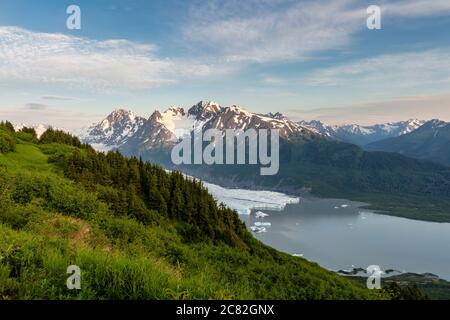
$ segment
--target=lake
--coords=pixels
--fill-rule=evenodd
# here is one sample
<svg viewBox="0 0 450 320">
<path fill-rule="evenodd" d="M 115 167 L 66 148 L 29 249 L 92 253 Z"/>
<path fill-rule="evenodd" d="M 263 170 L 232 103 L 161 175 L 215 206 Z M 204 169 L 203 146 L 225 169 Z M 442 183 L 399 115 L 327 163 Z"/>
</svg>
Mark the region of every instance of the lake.
<svg viewBox="0 0 450 320">
<path fill-rule="evenodd" d="M 220 201 L 226 203 L 243 214 L 239 215 L 249 228 L 256 223 L 263 223 L 266 232 L 253 233 L 255 237 L 264 243 L 286 253 L 301 255 L 308 260 L 313 261 L 330 270 L 348 270 L 354 267 L 366 268 L 370 265 L 378 265 L 383 270 L 393 269 L 403 272 L 423 273 L 428 272 L 435 274 L 446 280 L 450 280 L 450 223 L 433 223 L 379 214 L 360 208 L 366 204 L 338 199 L 300 199 L 281 194 L 264 191 L 253 191 L 234 189 L 228 189 L 209 184 L 213 195 Z M 256 219 L 255 213 L 260 208 L 270 216 Z"/>
</svg>

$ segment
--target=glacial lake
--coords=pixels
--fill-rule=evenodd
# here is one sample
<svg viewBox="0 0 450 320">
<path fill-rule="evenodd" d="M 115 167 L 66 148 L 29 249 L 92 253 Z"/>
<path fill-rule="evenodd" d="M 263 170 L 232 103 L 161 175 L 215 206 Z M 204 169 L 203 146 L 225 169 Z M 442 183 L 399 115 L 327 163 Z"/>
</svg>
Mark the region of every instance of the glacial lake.
<svg viewBox="0 0 450 320">
<path fill-rule="evenodd" d="M 349 270 L 353 268 L 366 268 L 371 265 L 378 265 L 383 270 L 395 269 L 401 272 L 432 273 L 450 281 L 450 223 L 435 223 L 408 219 L 374 213 L 361 207 L 366 204 L 339 199 L 296 199 L 283 194 L 264 191 L 253 191 L 234 189 L 228 189 L 209 184 L 210 190 L 219 202 L 223 202 L 237 210 L 249 229 L 256 223 L 265 223 L 265 232 L 253 233 L 255 237 L 264 243 L 281 251 L 291 254 L 301 255 L 306 259 L 317 263 L 330 270 Z M 256 218 L 255 213 L 261 211 L 269 215 L 263 218 Z"/>
</svg>

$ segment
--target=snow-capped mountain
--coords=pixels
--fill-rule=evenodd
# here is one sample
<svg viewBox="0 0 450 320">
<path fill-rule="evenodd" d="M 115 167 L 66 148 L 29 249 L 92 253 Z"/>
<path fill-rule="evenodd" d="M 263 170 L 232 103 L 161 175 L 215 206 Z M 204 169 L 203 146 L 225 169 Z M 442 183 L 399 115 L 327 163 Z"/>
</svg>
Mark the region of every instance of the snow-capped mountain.
<svg viewBox="0 0 450 320">
<path fill-rule="evenodd" d="M 234 105 L 233 106 L 222 109 L 222 111 L 211 118 L 205 125 L 205 129 L 213 128 L 221 130 L 230 129 L 238 129 L 242 130 L 253 129 L 278 129 L 281 137 L 288 138 L 295 133 L 311 133 L 309 130 L 299 124 L 282 117 L 271 117 L 268 115 L 263 115 L 252 113 L 238 106 Z"/>
<path fill-rule="evenodd" d="M 416 130 L 426 122 L 418 119 L 410 119 L 410 120 L 391 123 L 379 124 L 368 126 L 363 126 L 355 124 L 341 125 L 340 126 L 336 125 L 331 126 L 315 120 L 308 122 L 304 121 L 298 122 L 302 125 L 319 134 L 338 140 L 356 144 L 362 146 L 377 141 L 406 134 Z"/>
<path fill-rule="evenodd" d="M 288 138 L 291 134 L 298 133 L 302 134 L 306 133 L 313 134 L 309 130 L 297 123 L 290 120 L 278 113 L 266 115 L 252 113 L 238 106 L 224 107 L 214 101 L 202 101 L 186 110 L 179 106 L 171 106 L 165 112 L 155 111 L 148 120 L 138 116 L 131 112 L 120 109 L 116 110 L 99 123 L 75 134 L 84 142 L 89 143 L 99 150 L 108 150 L 116 148 L 131 152 L 137 150 L 147 150 L 162 147 L 167 147 L 171 146 L 184 136 L 188 135 L 194 131 L 204 130 L 212 128 L 221 130 L 230 129 L 237 129 L 246 130 L 251 128 L 256 129 L 279 129 L 282 137 Z"/>
<path fill-rule="evenodd" d="M 284 116 L 284 115 L 279 112 L 274 113 L 270 112 L 264 115 L 265 116 L 271 118 L 280 120 L 284 120 L 288 118 Z"/>
<path fill-rule="evenodd" d="M 155 111 L 139 128 L 123 149 L 132 153 L 137 149 L 142 150 L 148 150 L 158 148 L 164 148 L 172 146 L 180 139 L 195 130 L 201 130 L 211 119 L 224 110 L 220 105 L 214 102 L 200 102 L 193 106 L 186 112 L 184 108 L 177 106 L 171 106 L 165 112 Z"/>
<path fill-rule="evenodd" d="M 415 119 L 400 122 L 363 126 L 354 124 L 338 126 L 331 126 L 318 121 L 307 121 L 293 122 L 281 113 L 255 114 L 235 105 L 228 107 L 223 107 L 219 103 L 211 101 L 201 101 L 187 109 L 180 106 L 172 106 L 163 112 L 156 110 L 148 119 L 138 116 L 130 111 L 119 109 L 114 111 L 99 123 L 75 133 L 82 141 L 90 144 L 100 150 L 120 149 L 131 154 L 137 154 L 139 150 L 148 150 L 171 147 L 181 138 L 194 132 L 212 128 L 221 130 L 230 129 L 279 129 L 280 136 L 287 139 L 296 134 L 305 135 L 312 135 L 317 134 L 328 138 L 361 145 L 365 145 L 377 141 L 406 134 L 415 130 L 426 122 Z"/>
<path fill-rule="evenodd" d="M 15 131 L 18 131 L 24 128 L 24 127 L 28 128 L 33 129 L 35 130 L 38 138 L 49 128 L 51 127 L 50 125 L 42 124 L 32 124 L 16 123 L 18 124 L 14 124 L 14 127 Z M 66 130 L 60 129 L 57 130 L 61 130 L 65 131 Z"/>
<path fill-rule="evenodd" d="M 445 165 L 450 167 L 450 123 L 435 119 L 427 122 L 417 129 L 407 134 L 375 142 L 367 145 L 365 148 L 370 151 L 376 151 L 397 152 L 414 158 L 431 161 Z"/>
<path fill-rule="evenodd" d="M 81 129 L 73 134 L 77 135 L 83 142 L 88 143 L 101 150 L 106 150 L 118 148 L 126 143 L 140 128 L 146 121 L 146 119 L 135 115 L 133 112 L 122 109 L 116 109 L 98 124 L 94 124 L 88 128 Z"/>
</svg>

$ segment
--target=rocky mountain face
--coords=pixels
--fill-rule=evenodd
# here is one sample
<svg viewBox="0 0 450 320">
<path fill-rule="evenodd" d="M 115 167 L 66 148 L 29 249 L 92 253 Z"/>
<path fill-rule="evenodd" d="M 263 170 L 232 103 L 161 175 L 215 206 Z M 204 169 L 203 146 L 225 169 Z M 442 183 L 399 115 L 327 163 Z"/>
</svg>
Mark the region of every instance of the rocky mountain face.
<svg viewBox="0 0 450 320">
<path fill-rule="evenodd" d="M 213 128 L 221 130 L 230 129 L 278 129 L 281 137 L 286 140 L 299 136 L 304 137 L 319 136 L 327 139 L 345 142 L 367 147 L 368 150 L 398 152 L 421 159 L 427 159 L 421 153 L 428 152 L 430 147 L 437 144 L 423 138 L 419 138 L 425 130 L 431 138 L 438 131 L 437 137 L 442 137 L 440 132 L 444 131 L 443 124 L 437 120 L 428 122 L 414 119 L 392 123 L 380 124 L 365 126 L 355 124 L 330 126 L 318 121 L 292 121 L 279 112 L 264 114 L 253 113 L 235 105 L 228 107 L 224 107 L 214 101 L 201 101 L 187 109 L 179 106 L 171 106 L 164 112 L 156 111 L 147 119 L 136 115 L 132 112 L 121 109 L 117 109 L 100 122 L 90 127 L 75 133 L 82 141 L 90 144 L 102 151 L 117 149 L 128 155 L 140 155 L 145 154 L 149 159 L 157 161 L 148 154 L 158 152 L 162 149 L 166 151 L 172 148 L 181 138 L 194 132 Z M 408 148 L 395 142 L 395 138 L 402 138 L 398 141 L 419 139 L 424 144 L 429 143 L 428 149 L 425 145 L 418 147 L 415 143 L 413 148 L 418 148 L 422 151 L 406 151 Z M 438 144 L 441 148 L 444 140 L 440 139 Z"/>
<path fill-rule="evenodd" d="M 77 132 L 74 132 L 83 142 L 88 143 L 101 150 L 109 150 L 119 148 L 128 142 L 139 130 L 145 123 L 146 119 L 138 116 L 132 112 L 122 109 L 116 109 L 104 119 L 100 122 L 91 126 L 91 127 L 82 129 Z"/>
<path fill-rule="evenodd" d="M 156 111 L 147 119 L 137 116 L 130 111 L 117 109 L 99 123 L 77 133 L 82 141 L 93 145 L 98 149 L 102 150 L 121 149 L 127 151 L 145 150 L 170 147 L 180 139 L 194 131 L 210 129 L 239 129 L 244 130 L 251 129 L 279 129 L 280 136 L 287 139 L 294 134 L 314 134 L 310 130 L 298 123 L 289 120 L 279 113 L 264 115 L 252 113 L 238 106 L 224 107 L 215 102 L 209 101 L 202 101 L 187 109 L 177 106 L 172 106 L 163 112 Z"/>
</svg>

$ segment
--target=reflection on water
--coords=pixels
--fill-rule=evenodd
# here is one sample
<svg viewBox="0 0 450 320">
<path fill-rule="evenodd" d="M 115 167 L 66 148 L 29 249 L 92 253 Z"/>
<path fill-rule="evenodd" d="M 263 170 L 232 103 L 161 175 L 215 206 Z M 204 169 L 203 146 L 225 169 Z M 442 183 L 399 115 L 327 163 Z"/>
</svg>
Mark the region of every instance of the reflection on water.
<svg viewBox="0 0 450 320">
<path fill-rule="evenodd" d="M 378 214 L 359 208 L 364 204 L 340 199 L 304 199 L 298 204 L 288 204 L 283 211 L 274 211 L 262 210 L 270 216 L 256 218 L 255 213 L 259 210 L 253 210 L 251 215 L 240 215 L 249 228 L 257 223 L 265 222 L 271 225 L 264 224 L 265 232 L 254 233 L 255 237 L 267 244 L 279 250 L 292 254 L 301 255 L 305 258 L 332 270 L 349 269 L 353 266 L 365 268 L 370 265 L 379 265 L 383 270 L 392 269 L 403 271 L 422 273 L 429 272 L 436 274 L 445 279 L 450 280 L 450 224 L 418 221 Z"/>
</svg>

